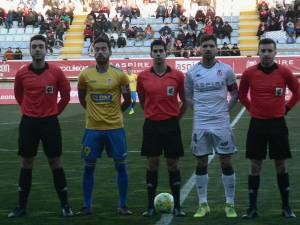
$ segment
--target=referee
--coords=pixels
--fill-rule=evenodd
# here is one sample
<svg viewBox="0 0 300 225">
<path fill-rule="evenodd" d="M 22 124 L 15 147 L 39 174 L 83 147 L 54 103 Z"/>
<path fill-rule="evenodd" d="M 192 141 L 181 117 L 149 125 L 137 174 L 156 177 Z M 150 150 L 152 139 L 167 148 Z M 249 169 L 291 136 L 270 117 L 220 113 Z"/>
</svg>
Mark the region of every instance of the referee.
<svg viewBox="0 0 300 225">
<path fill-rule="evenodd" d="M 186 110 L 186 105 L 184 91 L 184 77 L 183 73 L 170 67 L 166 63 L 167 52 L 165 43 L 161 40 L 154 40 L 151 45 L 151 56 L 153 59 L 153 65 L 151 68 L 141 72 L 138 76 L 137 81 L 137 90 L 141 106 L 144 111 L 145 120 L 143 128 L 143 140 L 141 154 L 147 157 L 148 161 L 148 166 L 146 174 L 146 180 L 148 195 L 148 208 L 142 215 L 148 217 L 155 215 L 154 204 L 154 200 L 156 189 L 158 182 L 158 172 L 160 161 L 160 155 L 164 154 L 166 160 L 169 173 L 169 182 L 174 198 L 174 209 L 173 214 L 178 217 L 186 216 L 180 206 L 180 184 L 181 180 L 179 166 L 179 158 L 184 154 L 179 124 L 179 120 Z M 178 101 L 178 95 L 181 101 L 181 105 Z"/>
<path fill-rule="evenodd" d="M 46 38 L 42 35 L 34 35 L 30 41 L 30 53 L 32 57 L 32 63 L 20 69 L 16 74 L 14 91 L 16 100 L 21 107 L 22 117 L 19 127 L 19 149 L 18 153 L 21 159 L 21 167 L 19 177 L 19 201 L 18 206 L 7 216 L 10 218 L 20 217 L 26 214 L 27 201 L 32 183 L 32 170 L 35 156 L 36 156 L 39 143 L 41 141 L 51 169 L 55 188 L 61 203 L 62 213 L 63 216 L 73 216 L 73 213 L 68 204 L 68 190 L 64 171 L 61 159 L 62 149 L 61 131 L 57 116 L 64 110 L 70 99 L 70 85 L 60 68 L 45 62 L 46 50 Z M 60 93 L 60 99 L 57 103 L 58 97 L 58 93 Z"/>
<path fill-rule="evenodd" d="M 250 159 L 251 163 L 250 173 L 248 177 L 248 184 L 250 205 L 243 218 L 247 219 L 251 219 L 258 216 L 257 209 L 257 197 L 260 181 L 260 174 L 263 160 L 266 159 L 268 146 L 270 160 L 273 159 L 277 175 L 277 183 L 280 191 L 282 202 L 282 216 L 286 218 L 292 218 L 296 217 L 289 205 L 289 192 L 290 188 L 289 181 L 289 177 L 286 164 L 286 159 L 291 158 L 291 154 L 288 136 L 288 130 L 284 116 L 285 117 L 289 111 L 300 99 L 299 86 L 299 82 L 289 69 L 281 65 L 276 64 L 274 60 L 276 53 L 276 43 L 271 39 L 266 38 L 259 41 L 258 52 L 260 59 L 260 63 L 249 68 L 242 74 L 239 90 L 239 97 L 241 102 L 247 109 L 251 115 L 251 119 L 248 131 L 246 145 L 246 157 Z M 286 92 L 287 87 L 292 93 L 292 98 L 287 102 L 285 102 Z M 248 91 L 250 91 L 250 98 L 247 97 Z"/>
</svg>

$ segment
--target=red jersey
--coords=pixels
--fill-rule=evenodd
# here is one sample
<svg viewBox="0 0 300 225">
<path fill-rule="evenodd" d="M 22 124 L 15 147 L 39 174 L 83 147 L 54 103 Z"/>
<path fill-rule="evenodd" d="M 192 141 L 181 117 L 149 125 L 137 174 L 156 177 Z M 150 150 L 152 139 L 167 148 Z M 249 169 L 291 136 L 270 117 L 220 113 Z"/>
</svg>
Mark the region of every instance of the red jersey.
<svg viewBox="0 0 300 225">
<path fill-rule="evenodd" d="M 265 71 L 260 64 L 251 67 L 246 70 L 242 75 L 239 87 L 239 97 L 240 101 L 247 109 L 252 117 L 260 119 L 269 119 L 283 117 L 286 111 L 286 106 L 291 109 L 300 99 L 300 92 L 298 79 L 295 77 L 289 69 L 281 65 L 274 64 L 274 65 L 269 71 Z M 285 100 L 286 88 L 290 89 L 293 95 L 291 99 L 286 103 Z M 250 91 L 250 100 L 247 96 L 249 89 Z"/>
<path fill-rule="evenodd" d="M 14 87 L 15 97 L 18 103 L 21 107 L 22 114 L 32 117 L 36 117 L 41 118 L 60 114 L 68 103 L 70 99 L 70 84 L 62 71 L 59 67 L 46 63 L 45 68 L 38 70 L 34 69 L 31 64 L 28 66 L 21 68 L 17 73 L 15 79 L 15 83 Z M 58 91 L 60 94 L 60 99 L 58 102 Z"/>
<path fill-rule="evenodd" d="M 165 74 L 161 76 L 159 76 L 154 72 L 153 68 L 143 71 L 138 75 L 137 82 L 137 90 L 140 102 L 144 103 L 144 117 L 153 120 L 165 120 L 170 118 L 179 116 L 180 112 L 180 104 L 178 100 L 178 94 L 181 99 L 185 98 L 184 97 L 184 77 L 183 73 L 177 70 L 167 67 L 167 70 Z"/>
</svg>

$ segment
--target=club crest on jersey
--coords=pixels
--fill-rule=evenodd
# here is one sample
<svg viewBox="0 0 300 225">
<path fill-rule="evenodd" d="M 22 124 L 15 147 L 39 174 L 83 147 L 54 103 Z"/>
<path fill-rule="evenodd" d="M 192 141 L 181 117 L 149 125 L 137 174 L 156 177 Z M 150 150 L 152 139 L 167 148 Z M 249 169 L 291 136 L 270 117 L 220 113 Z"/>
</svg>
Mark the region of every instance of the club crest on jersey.
<svg viewBox="0 0 300 225">
<path fill-rule="evenodd" d="M 167 89 L 167 96 L 174 96 L 175 90 L 174 86 L 168 86 Z"/>
<path fill-rule="evenodd" d="M 112 80 L 113 79 L 109 78 L 107 80 L 107 85 L 112 85 Z"/>
<path fill-rule="evenodd" d="M 218 70 L 217 73 L 218 76 L 222 76 L 223 75 L 221 70 Z"/>
<path fill-rule="evenodd" d="M 50 85 L 46 85 L 45 88 L 45 93 L 48 94 L 53 94 L 54 92 L 54 87 Z"/>
<path fill-rule="evenodd" d="M 277 87 L 275 89 L 275 96 L 282 96 L 283 94 L 283 88 Z"/>
</svg>

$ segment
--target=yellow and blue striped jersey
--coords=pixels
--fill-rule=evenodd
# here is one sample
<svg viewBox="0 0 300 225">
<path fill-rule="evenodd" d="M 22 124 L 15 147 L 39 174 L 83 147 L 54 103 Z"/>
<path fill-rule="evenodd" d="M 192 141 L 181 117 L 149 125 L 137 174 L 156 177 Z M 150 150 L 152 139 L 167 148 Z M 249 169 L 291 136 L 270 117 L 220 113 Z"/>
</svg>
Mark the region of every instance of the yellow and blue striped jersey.
<svg viewBox="0 0 300 225">
<path fill-rule="evenodd" d="M 108 130 L 115 129 L 123 127 L 123 115 L 121 109 L 121 86 L 129 85 L 129 80 L 127 75 L 121 70 L 110 65 L 106 73 L 98 73 L 96 66 L 92 66 L 85 69 L 81 72 L 79 76 L 78 87 L 79 90 L 86 90 L 86 128 L 90 129 L 101 130 Z"/>
<path fill-rule="evenodd" d="M 137 83 L 137 75 L 133 73 L 129 75 L 128 73 L 128 76 L 130 84 L 130 87 L 131 91 L 136 91 Z"/>
</svg>

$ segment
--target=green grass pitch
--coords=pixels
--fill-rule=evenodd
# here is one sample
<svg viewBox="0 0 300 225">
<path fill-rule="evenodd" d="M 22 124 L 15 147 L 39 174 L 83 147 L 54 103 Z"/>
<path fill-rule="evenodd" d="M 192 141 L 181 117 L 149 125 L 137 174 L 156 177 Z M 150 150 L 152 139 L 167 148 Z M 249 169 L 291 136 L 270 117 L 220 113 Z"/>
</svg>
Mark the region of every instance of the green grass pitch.
<svg viewBox="0 0 300 225">
<path fill-rule="evenodd" d="M 17 154 L 18 125 L 20 118 L 19 108 L 15 105 L 0 105 L 0 225 L 130 225 L 156 225 L 161 218 L 161 213 L 151 218 L 145 218 L 140 216 L 147 204 L 146 196 L 145 177 L 146 159 L 140 156 L 139 150 L 141 146 L 143 115 L 139 105 L 136 106 L 136 113 L 130 116 L 125 113 L 125 126 L 128 142 L 129 157 L 128 155 L 129 187 L 128 205 L 134 212 L 133 216 L 124 217 L 118 216 L 116 212 L 118 197 L 116 182 L 116 174 L 111 159 L 104 154 L 102 158 L 98 160 L 95 175 L 95 185 L 93 195 L 93 206 L 94 214 L 88 217 L 64 218 L 60 216 L 59 202 L 53 187 L 52 176 L 41 148 L 34 164 L 33 177 L 33 183 L 29 200 L 27 217 L 15 219 L 8 219 L 6 214 L 17 205 L 17 187 L 19 168 L 19 161 Z M 260 217 L 254 220 L 246 221 L 240 218 L 232 219 L 225 218 L 224 209 L 224 195 L 218 158 L 216 156 L 209 167 L 209 174 L 210 178 L 208 192 L 208 198 L 211 209 L 211 214 L 202 220 L 191 217 L 197 208 L 197 197 L 194 187 L 183 203 L 183 207 L 187 214 L 185 218 L 172 218 L 170 225 L 190 225 L 194 224 L 209 225 L 300 225 L 300 172 L 299 168 L 300 154 L 300 105 L 289 113 L 287 119 L 290 131 L 290 140 L 293 153 L 293 159 L 288 161 L 291 184 L 291 195 L 290 202 L 298 218 L 294 219 L 285 219 L 280 216 L 280 210 L 281 204 L 273 162 L 269 160 L 265 161 L 261 178 L 261 186 L 258 197 L 258 204 Z M 63 160 L 68 182 L 70 197 L 70 202 L 74 211 L 82 207 L 83 199 L 81 183 L 83 164 L 80 158 L 80 144 L 84 127 L 84 112 L 79 104 L 70 104 L 60 117 L 63 136 L 63 144 L 64 148 Z M 235 126 L 234 131 L 239 152 L 234 156 L 234 165 L 237 177 L 236 198 L 236 208 L 240 217 L 248 206 L 247 179 L 249 163 L 245 158 L 245 141 L 249 118 L 246 111 Z M 182 175 L 182 187 L 193 173 L 195 163 L 189 149 L 192 125 L 192 113 L 190 109 L 181 121 L 182 134 L 185 150 L 185 154 L 180 163 Z M 168 176 L 164 159 L 162 157 L 159 178 L 158 192 L 169 192 L 168 181 Z M 233 119 L 241 109 L 241 105 L 237 105 L 231 115 Z"/>
</svg>

